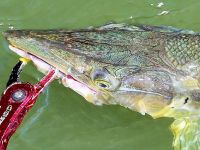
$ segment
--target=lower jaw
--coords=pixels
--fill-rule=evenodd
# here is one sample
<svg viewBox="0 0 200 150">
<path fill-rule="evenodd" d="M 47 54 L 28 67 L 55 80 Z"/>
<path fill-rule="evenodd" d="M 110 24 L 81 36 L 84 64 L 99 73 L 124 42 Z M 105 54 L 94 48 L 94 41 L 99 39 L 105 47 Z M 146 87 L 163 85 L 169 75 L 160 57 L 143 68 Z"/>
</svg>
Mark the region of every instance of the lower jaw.
<svg viewBox="0 0 200 150">
<path fill-rule="evenodd" d="M 62 83 L 65 87 L 69 87 L 70 88 L 82 96 L 87 100 L 91 102 L 92 102 L 91 99 L 93 97 L 96 95 L 96 91 L 91 89 L 87 86 L 73 78 L 70 74 L 64 73 L 60 71 L 59 70 L 55 78 L 61 79 Z M 9 45 L 9 48 L 14 52 L 18 54 L 19 56 L 32 60 L 35 65 L 39 71 L 45 74 L 47 74 L 50 69 L 55 68 L 56 70 L 56 68 L 47 63 L 41 59 L 31 54 L 24 52 L 24 51 L 12 46 L 13 45 Z"/>
</svg>

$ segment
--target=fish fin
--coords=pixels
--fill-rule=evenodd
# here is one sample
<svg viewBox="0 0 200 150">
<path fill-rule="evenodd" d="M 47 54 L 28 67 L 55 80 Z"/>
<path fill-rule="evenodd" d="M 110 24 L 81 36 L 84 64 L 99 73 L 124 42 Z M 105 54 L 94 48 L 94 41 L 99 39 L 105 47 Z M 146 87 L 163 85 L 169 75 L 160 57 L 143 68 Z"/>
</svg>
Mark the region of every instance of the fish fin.
<svg viewBox="0 0 200 150">
<path fill-rule="evenodd" d="M 167 32 L 180 32 L 181 30 L 182 29 L 178 29 L 170 26 L 155 26 L 143 25 L 139 25 L 139 27 L 147 31 L 152 31 Z"/>
<path fill-rule="evenodd" d="M 190 34 L 196 34 L 194 31 L 190 30 L 181 29 L 175 28 L 171 26 L 155 26 L 143 25 L 138 26 L 142 29 L 146 31 L 150 31 L 165 32 L 171 32 L 175 33 Z"/>
<path fill-rule="evenodd" d="M 179 118 L 181 119 L 176 119 L 171 126 L 171 129 L 174 135 L 174 139 L 173 144 L 174 150 L 199 150 L 200 148 L 200 119 L 198 118 Z"/>
<path fill-rule="evenodd" d="M 104 26 L 99 27 L 98 29 L 101 30 L 106 30 L 117 29 L 131 31 L 146 31 L 144 30 L 138 26 L 128 25 L 124 23 L 120 23 L 122 24 L 108 24 Z"/>
<path fill-rule="evenodd" d="M 142 25 L 128 25 L 124 23 L 119 24 L 115 24 L 111 23 L 112 24 L 108 24 L 104 26 L 99 27 L 98 29 L 100 30 L 111 29 L 116 29 L 114 28 L 118 29 L 132 31 L 147 31 L 164 32 L 169 32 L 186 34 L 196 34 L 195 32 L 191 30 L 187 30 L 175 28 L 170 26 L 158 26 Z"/>
</svg>

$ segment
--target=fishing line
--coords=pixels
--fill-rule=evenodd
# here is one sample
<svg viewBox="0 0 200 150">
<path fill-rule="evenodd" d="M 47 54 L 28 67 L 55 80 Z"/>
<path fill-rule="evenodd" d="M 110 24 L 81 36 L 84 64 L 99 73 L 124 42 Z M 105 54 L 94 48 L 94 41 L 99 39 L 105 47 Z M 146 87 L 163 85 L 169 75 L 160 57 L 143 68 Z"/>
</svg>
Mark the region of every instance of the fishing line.
<svg viewBox="0 0 200 150">
<path fill-rule="evenodd" d="M 37 122 L 39 118 L 49 104 L 49 88 L 46 89 L 44 94 L 46 95 L 44 100 L 44 104 L 35 112 L 37 113 L 33 113 L 35 114 L 30 118 L 29 119 L 27 123 L 25 123 L 24 127 L 21 128 L 20 132 L 20 136 L 24 137 L 26 133 L 33 125 L 34 123 L 35 125 L 36 120 Z"/>
</svg>

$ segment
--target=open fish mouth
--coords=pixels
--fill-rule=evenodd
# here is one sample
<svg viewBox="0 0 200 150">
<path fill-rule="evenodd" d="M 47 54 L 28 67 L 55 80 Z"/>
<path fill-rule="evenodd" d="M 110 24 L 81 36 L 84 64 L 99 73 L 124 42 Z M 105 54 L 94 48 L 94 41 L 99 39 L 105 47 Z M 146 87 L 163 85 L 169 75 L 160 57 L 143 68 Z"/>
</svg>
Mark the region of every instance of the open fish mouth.
<svg viewBox="0 0 200 150">
<path fill-rule="evenodd" d="M 59 72 L 57 74 L 56 78 L 61 79 L 62 83 L 65 87 L 69 87 L 70 88 L 82 96 L 86 99 L 87 99 L 92 96 L 96 96 L 94 95 L 98 92 L 96 90 L 92 89 L 85 84 L 81 82 L 70 74 L 66 72 L 65 73 L 59 70 Z M 56 67 L 51 65 L 40 58 L 28 52 L 26 52 L 22 50 L 11 45 L 9 45 L 10 50 L 11 50 L 16 53 L 20 56 L 32 60 L 35 65 L 39 71 L 45 74 L 47 74 L 48 71 L 53 68 L 57 68 Z"/>
</svg>

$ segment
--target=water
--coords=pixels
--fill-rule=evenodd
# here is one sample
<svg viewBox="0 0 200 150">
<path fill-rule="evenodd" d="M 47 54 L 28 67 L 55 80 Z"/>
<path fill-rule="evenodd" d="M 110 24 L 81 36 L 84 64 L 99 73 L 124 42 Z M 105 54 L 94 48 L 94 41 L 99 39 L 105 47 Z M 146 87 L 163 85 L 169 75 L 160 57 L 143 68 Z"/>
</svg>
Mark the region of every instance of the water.
<svg viewBox="0 0 200 150">
<path fill-rule="evenodd" d="M 98 107 L 88 103 L 81 97 L 69 89 L 63 87 L 56 80 L 40 98 L 38 102 L 30 112 L 23 122 L 22 126 L 18 129 L 16 134 L 11 139 L 8 149 L 11 150 L 95 150 L 158 150 L 168 150 L 172 149 L 171 145 L 173 137 L 169 130 L 169 126 L 172 120 L 167 118 L 154 120 L 150 117 L 141 115 L 119 106 L 108 106 Z M 152 0 L 98 0 L 18 0 L 0 0 L 0 31 L 16 28 L 17 29 L 30 29 L 71 28 L 84 28 L 90 26 L 99 26 L 111 22 L 119 22 L 158 25 L 165 25 L 183 28 L 191 29 L 195 31 L 200 31 L 200 22 L 199 15 L 200 0 L 164 0 L 162 1 Z M 18 56 L 9 51 L 6 41 L 0 35 L 0 90 L 3 90 L 12 67 L 18 61 Z M 34 71 L 37 69 L 32 65 L 28 65 L 23 73 L 23 80 L 29 81 L 35 83 L 42 77 L 41 73 Z"/>
</svg>

